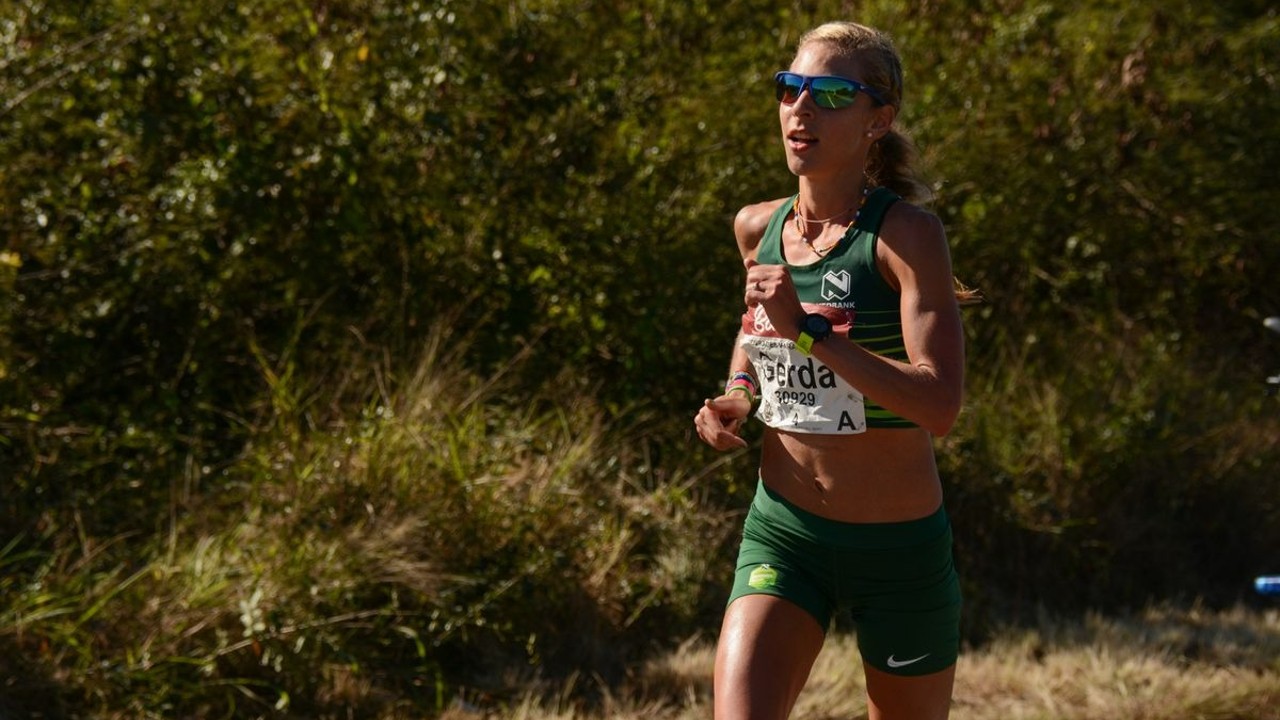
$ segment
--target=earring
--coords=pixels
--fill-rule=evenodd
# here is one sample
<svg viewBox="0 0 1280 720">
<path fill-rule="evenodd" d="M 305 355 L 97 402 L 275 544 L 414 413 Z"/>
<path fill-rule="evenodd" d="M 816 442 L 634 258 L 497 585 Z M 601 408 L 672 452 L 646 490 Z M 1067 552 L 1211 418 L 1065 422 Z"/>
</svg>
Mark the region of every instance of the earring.
<svg viewBox="0 0 1280 720">
<path fill-rule="evenodd" d="M 868 138 L 872 138 L 873 136 L 873 132 L 869 131 L 866 133 L 866 137 Z"/>
</svg>

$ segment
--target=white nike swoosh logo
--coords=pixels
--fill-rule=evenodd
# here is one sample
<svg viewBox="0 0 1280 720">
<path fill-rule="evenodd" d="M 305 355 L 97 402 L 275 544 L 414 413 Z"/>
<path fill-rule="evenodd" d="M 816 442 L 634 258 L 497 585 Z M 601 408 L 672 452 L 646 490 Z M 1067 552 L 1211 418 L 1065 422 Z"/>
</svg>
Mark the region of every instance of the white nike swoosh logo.
<svg viewBox="0 0 1280 720">
<path fill-rule="evenodd" d="M 900 661 L 896 660 L 892 655 L 888 658 L 887 663 L 888 667 L 893 668 L 901 668 L 915 663 L 927 658 L 930 654 L 926 654 L 913 659 Z"/>
</svg>

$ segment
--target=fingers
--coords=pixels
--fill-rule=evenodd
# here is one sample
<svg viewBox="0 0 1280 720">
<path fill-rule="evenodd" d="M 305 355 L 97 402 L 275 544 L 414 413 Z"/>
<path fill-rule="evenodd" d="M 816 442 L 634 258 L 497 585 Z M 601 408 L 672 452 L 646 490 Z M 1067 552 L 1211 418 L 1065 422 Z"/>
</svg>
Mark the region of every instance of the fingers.
<svg viewBox="0 0 1280 720">
<path fill-rule="evenodd" d="M 715 449 L 721 451 L 725 451 L 735 449 L 742 449 L 748 447 L 748 443 L 738 435 L 732 432 L 727 427 L 711 433 L 705 434 L 700 430 L 700 437 L 709 445 Z"/>
<path fill-rule="evenodd" d="M 804 307 L 799 298 L 787 267 L 779 265 L 763 265 L 749 258 L 743 261 L 747 271 L 744 297 L 745 305 L 752 309 L 763 307 L 771 323 L 778 329 L 790 327 L 795 319 L 804 315 Z"/>
<path fill-rule="evenodd" d="M 761 294 L 765 289 L 766 274 L 762 271 L 752 272 L 752 268 L 761 267 L 757 261 L 751 258 L 744 259 L 744 265 L 746 269 L 746 288 L 749 293 L 753 290 Z"/>
<path fill-rule="evenodd" d="M 769 298 L 771 290 L 778 288 L 778 280 L 770 276 L 766 269 L 753 259 L 748 258 L 744 261 L 747 269 L 746 283 L 744 297 L 745 305 L 754 306 L 763 302 Z M 752 273 L 752 268 L 763 268 Z"/>
<path fill-rule="evenodd" d="M 749 404 L 737 398 L 726 398 L 706 399 L 703 406 L 695 417 L 694 422 L 699 437 L 710 446 L 720 451 L 748 447 L 747 442 L 737 434 L 749 410 Z"/>
<path fill-rule="evenodd" d="M 722 451 L 747 448 L 748 444 L 744 439 L 737 435 L 725 431 L 718 434 L 712 446 L 716 449 Z"/>
<path fill-rule="evenodd" d="M 748 417 L 751 411 L 751 402 L 742 393 L 731 393 L 704 400 L 704 407 L 710 409 L 720 421 L 731 420 L 742 421 Z"/>
<path fill-rule="evenodd" d="M 748 304 L 756 304 L 768 301 L 775 297 L 784 297 L 795 294 L 788 268 L 781 265 L 763 265 L 749 258 L 743 261 L 746 269 L 745 291 Z"/>
</svg>

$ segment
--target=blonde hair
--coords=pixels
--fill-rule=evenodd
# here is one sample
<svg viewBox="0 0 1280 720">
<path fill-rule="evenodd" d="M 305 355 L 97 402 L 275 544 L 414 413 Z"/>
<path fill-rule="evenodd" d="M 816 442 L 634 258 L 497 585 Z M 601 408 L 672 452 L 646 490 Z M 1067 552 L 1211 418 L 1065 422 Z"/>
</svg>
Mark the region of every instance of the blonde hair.
<svg viewBox="0 0 1280 720">
<path fill-rule="evenodd" d="M 855 60 L 861 66 L 862 76 L 858 80 L 876 89 L 888 104 L 901 111 L 903 91 L 903 73 L 900 57 L 889 35 L 875 29 L 852 22 L 829 22 L 812 29 L 801 37 L 796 51 L 811 43 L 823 43 L 834 49 L 839 57 Z M 905 130 L 895 124 L 869 151 L 866 173 L 872 184 L 886 187 L 911 202 L 925 202 L 932 198 L 932 191 L 918 168 L 919 156 L 914 144 Z"/>
</svg>

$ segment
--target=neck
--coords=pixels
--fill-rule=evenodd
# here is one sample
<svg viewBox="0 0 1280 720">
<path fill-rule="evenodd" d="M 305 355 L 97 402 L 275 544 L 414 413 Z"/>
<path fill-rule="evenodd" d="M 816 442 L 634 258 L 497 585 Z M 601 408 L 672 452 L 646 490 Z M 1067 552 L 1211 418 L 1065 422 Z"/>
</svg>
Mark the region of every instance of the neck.
<svg viewBox="0 0 1280 720">
<path fill-rule="evenodd" d="M 819 181 L 803 176 L 799 177 L 799 207 L 805 218 L 829 218 L 858 205 L 862 198 L 866 180 L 860 167 L 858 172 L 843 174 L 839 177 L 828 180 Z"/>
</svg>

